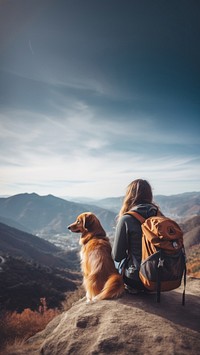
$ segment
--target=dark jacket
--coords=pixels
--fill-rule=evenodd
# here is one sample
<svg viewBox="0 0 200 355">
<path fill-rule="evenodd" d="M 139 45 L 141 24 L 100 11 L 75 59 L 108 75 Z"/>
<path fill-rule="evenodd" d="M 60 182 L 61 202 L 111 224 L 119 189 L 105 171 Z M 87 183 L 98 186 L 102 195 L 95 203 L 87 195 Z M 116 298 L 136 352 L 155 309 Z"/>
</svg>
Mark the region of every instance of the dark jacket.
<svg viewBox="0 0 200 355">
<path fill-rule="evenodd" d="M 120 262 L 127 257 L 129 248 L 130 247 L 131 254 L 135 256 L 139 264 L 141 263 L 142 245 L 142 238 L 141 223 L 134 217 L 130 215 L 123 215 L 120 219 L 117 225 L 115 235 L 114 242 L 112 250 L 112 254 L 113 258 L 116 262 Z M 157 215 L 158 208 L 152 204 L 140 204 L 131 209 L 131 211 L 136 211 L 144 217 L 145 219 L 151 216 Z"/>
</svg>

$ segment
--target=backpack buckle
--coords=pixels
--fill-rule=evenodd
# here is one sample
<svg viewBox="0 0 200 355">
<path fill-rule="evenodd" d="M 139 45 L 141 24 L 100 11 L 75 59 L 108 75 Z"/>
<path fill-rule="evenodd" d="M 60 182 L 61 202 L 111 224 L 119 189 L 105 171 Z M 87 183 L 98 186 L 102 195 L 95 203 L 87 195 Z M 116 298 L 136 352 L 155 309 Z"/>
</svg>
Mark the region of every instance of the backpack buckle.
<svg viewBox="0 0 200 355">
<path fill-rule="evenodd" d="M 158 265 L 157 267 L 159 268 L 164 266 L 164 259 L 159 258 Z"/>
</svg>

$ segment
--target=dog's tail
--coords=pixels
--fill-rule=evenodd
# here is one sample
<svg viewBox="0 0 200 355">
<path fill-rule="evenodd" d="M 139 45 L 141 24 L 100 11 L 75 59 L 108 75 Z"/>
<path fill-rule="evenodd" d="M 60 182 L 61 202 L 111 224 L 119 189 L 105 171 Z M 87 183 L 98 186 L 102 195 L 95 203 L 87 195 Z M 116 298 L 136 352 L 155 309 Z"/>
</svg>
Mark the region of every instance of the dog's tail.
<svg viewBox="0 0 200 355">
<path fill-rule="evenodd" d="M 109 299 L 114 298 L 120 297 L 124 291 L 124 286 L 123 279 L 121 275 L 116 273 L 111 275 L 106 282 L 102 290 L 95 298 L 97 300 Z"/>
</svg>

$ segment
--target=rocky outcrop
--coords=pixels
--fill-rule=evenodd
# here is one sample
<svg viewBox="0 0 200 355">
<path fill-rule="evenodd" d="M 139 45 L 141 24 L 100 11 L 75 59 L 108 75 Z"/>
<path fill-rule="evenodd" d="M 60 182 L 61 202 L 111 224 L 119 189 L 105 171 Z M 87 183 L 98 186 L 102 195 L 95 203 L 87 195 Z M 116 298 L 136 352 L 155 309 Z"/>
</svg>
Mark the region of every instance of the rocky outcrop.
<svg viewBox="0 0 200 355">
<path fill-rule="evenodd" d="M 9 354 L 60 355 L 65 355 L 69 354 L 84 355 L 113 354 L 119 355 L 128 354 L 162 354 L 197 355 L 200 347 L 199 332 L 199 314 L 200 302 L 199 298 L 200 284 L 200 280 L 189 278 L 187 284 L 186 305 L 182 307 L 181 300 L 181 288 L 175 291 L 163 293 L 160 304 L 156 303 L 154 294 L 148 295 L 143 294 L 137 295 L 133 295 L 125 294 L 120 298 L 116 300 L 106 300 L 88 304 L 82 299 L 75 303 L 68 311 L 63 313 L 50 322 L 45 329 L 28 340 L 22 349 L 14 350 L 14 347 Z"/>
</svg>

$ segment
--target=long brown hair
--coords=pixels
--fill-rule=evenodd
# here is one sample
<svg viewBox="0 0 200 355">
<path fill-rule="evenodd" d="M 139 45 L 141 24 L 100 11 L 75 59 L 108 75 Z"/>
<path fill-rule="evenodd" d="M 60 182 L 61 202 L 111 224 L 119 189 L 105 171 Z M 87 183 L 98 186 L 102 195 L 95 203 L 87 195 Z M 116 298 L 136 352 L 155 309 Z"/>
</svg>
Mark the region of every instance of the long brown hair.
<svg viewBox="0 0 200 355">
<path fill-rule="evenodd" d="M 139 204 L 144 203 L 152 203 L 153 198 L 152 189 L 148 181 L 141 179 L 137 179 L 133 181 L 128 185 L 126 192 L 121 209 L 119 213 L 118 218 L 119 218 L 133 207 Z"/>
</svg>

